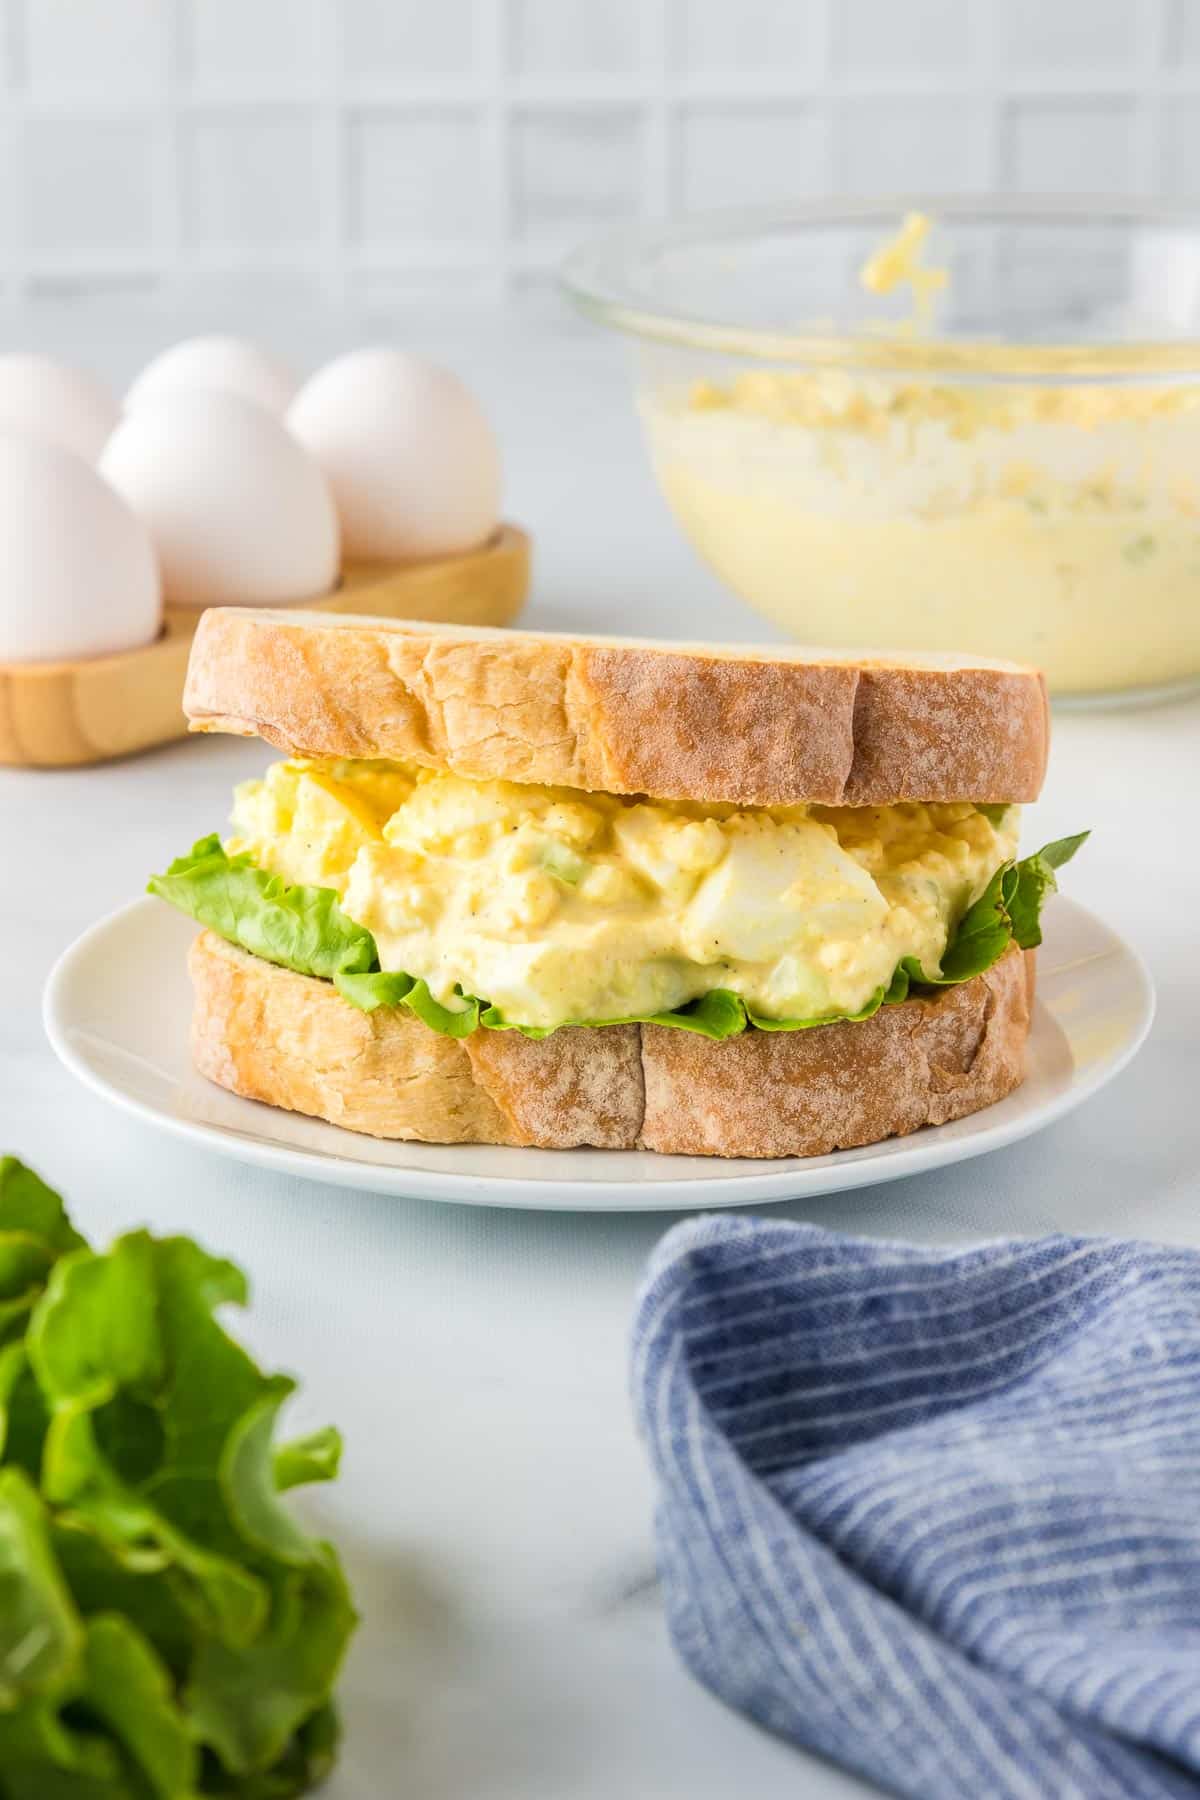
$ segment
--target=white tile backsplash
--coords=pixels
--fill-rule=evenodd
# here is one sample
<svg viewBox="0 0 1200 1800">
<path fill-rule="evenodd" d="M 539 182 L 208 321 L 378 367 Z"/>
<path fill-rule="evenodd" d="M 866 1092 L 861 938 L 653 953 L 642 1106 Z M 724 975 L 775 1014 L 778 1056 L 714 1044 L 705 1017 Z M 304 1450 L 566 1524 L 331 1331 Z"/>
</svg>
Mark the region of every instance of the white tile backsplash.
<svg viewBox="0 0 1200 1800">
<path fill-rule="evenodd" d="M 162 92 L 167 72 L 167 10 L 159 0 L 39 0 L 25 9 L 21 39 L 21 73 L 31 96 L 82 94 L 151 98 Z"/>
<path fill-rule="evenodd" d="M 700 74 L 714 81 L 748 72 L 768 72 L 777 79 L 792 77 L 810 81 L 821 76 L 827 25 L 843 0 L 782 0 L 666 0 L 669 27 L 668 44 L 672 62 L 682 73 Z"/>
<path fill-rule="evenodd" d="M 782 203 L 828 190 L 828 125 L 823 109 L 814 106 L 690 104 L 680 121 L 680 198 L 688 211 L 707 205 L 721 206 L 745 203 Z"/>
<path fill-rule="evenodd" d="M 1200 194 L 1200 106 L 1194 98 L 1168 101 L 1164 128 L 1160 180 L 1165 191 L 1180 198 Z"/>
<path fill-rule="evenodd" d="M 324 0 L 193 0 L 182 7 L 181 47 L 184 77 L 208 91 L 227 87 L 241 93 L 260 85 L 272 93 L 282 87 L 310 88 L 318 79 L 319 12 Z M 25 0 L 32 11 L 41 7 L 45 0 Z M 167 0 L 158 0 L 158 11 L 168 12 Z"/>
<path fill-rule="evenodd" d="M 901 75 L 933 78 L 966 68 L 972 60 L 972 9 L 964 0 L 874 0 L 840 0 L 832 9 L 832 52 L 835 70 L 850 77 L 863 76 L 878 80 Z"/>
<path fill-rule="evenodd" d="M 235 279 L 244 271 L 295 269 L 298 279 L 453 293 L 535 289 L 570 243 L 619 220 L 674 209 L 877 190 L 1159 192 L 1200 197 L 1200 0 L 0 0 L 0 279 L 11 293 Z"/>
<path fill-rule="evenodd" d="M 638 0 L 529 0 L 508 0 L 508 34 L 512 67 L 517 74 L 544 77 L 567 74 L 584 75 L 617 75 L 631 73 L 637 67 L 639 45 Z"/>
<path fill-rule="evenodd" d="M 155 240 L 154 134 L 152 120 L 140 117 L 85 117 L 55 113 L 26 119 L 22 165 L 25 180 L 23 238 L 25 249 L 35 257 L 46 252 L 51 263 L 83 259 L 92 252 L 103 265 L 111 254 L 120 259 L 132 252 L 151 253 Z"/>
<path fill-rule="evenodd" d="M 18 38 L 21 22 L 14 8 L 0 8 L 0 103 L 7 99 L 9 92 L 17 87 L 19 76 Z"/>
<path fill-rule="evenodd" d="M 1127 72 L 1134 61 L 1154 7 L 1154 0 L 1083 0 L 1077 5 L 1068 0 L 1006 0 L 999 10 L 1000 31 L 998 37 L 1006 61 L 1012 69 L 1058 75 L 1064 74 Z"/>
<path fill-rule="evenodd" d="M 1166 31 L 1166 51 L 1169 64 L 1174 67 L 1200 68 L 1200 9 L 1195 0 L 1168 0 Z"/>
<path fill-rule="evenodd" d="M 914 192 L 969 192 L 986 186 L 986 166 L 978 128 L 978 106 L 970 100 L 943 96 L 882 96 L 848 96 L 835 105 L 833 187 L 840 192 L 855 194 Z"/>
<path fill-rule="evenodd" d="M 639 185 L 643 165 L 642 122 L 636 108 L 579 107 L 556 112 L 544 110 L 520 114 L 513 125 L 513 184 L 515 228 L 521 240 L 565 252 L 581 231 L 604 227 L 638 215 L 641 208 Z"/>
<path fill-rule="evenodd" d="M 469 250 L 487 231 L 487 185 L 481 120 L 471 112 L 438 111 L 370 112 L 350 119 L 348 172 L 351 237 L 368 250 L 400 249 L 404 254 L 447 245 Z"/>
<path fill-rule="evenodd" d="M 181 125 L 182 227 L 186 244 L 199 250 L 253 253 L 300 247 L 315 250 L 320 238 L 317 135 L 313 116 L 303 109 L 292 112 L 259 110 L 187 117 Z"/>
<path fill-rule="evenodd" d="M 1013 102 L 1005 120 L 1004 143 L 1006 185 L 1022 192 L 1138 193 L 1148 184 L 1139 164 L 1135 136 L 1136 112 L 1131 99 L 1074 99 L 1066 100 L 1037 99 Z"/>
<path fill-rule="evenodd" d="M 480 0 L 340 0 L 336 7 L 346 77 L 352 83 L 373 86 L 388 82 L 404 84 L 432 76 L 474 75 L 480 32 Z"/>
</svg>

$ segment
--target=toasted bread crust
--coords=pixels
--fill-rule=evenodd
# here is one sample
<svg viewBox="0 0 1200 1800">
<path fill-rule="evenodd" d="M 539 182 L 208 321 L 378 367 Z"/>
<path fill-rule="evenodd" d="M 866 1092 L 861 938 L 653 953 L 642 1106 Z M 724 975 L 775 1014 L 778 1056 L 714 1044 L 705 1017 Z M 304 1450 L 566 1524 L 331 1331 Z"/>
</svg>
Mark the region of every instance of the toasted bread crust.
<svg viewBox="0 0 1200 1800">
<path fill-rule="evenodd" d="M 188 955 L 195 996 L 192 1029 L 193 1059 L 202 1074 L 230 1091 L 374 1136 L 444 1142 L 523 1143 L 476 1079 L 461 1045 L 426 1029 L 413 1030 L 408 1015 L 385 1009 L 369 1016 L 344 1003 L 330 985 L 271 966 L 207 931 L 194 940 Z"/>
<path fill-rule="evenodd" d="M 998 1101 L 1022 1081 L 1031 1005 L 1033 956 L 1012 949 L 984 976 L 939 994 L 883 1009 L 869 1020 L 791 1033 L 748 1032 L 724 1043 L 665 1027 L 566 1028 L 539 1042 L 512 1032 L 481 1031 L 462 1041 L 440 1037 L 401 1008 L 360 1014 L 327 983 L 279 969 L 204 931 L 193 943 L 188 961 L 195 991 L 193 1046 L 197 1068 L 211 1080 L 236 1093 L 381 1138 L 566 1148 L 584 1145 L 730 1157 L 766 1158 L 819 1155 L 964 1116 Z"/>
<path fill-rule="evenodd" d="M 1006 1096 L 1023 1080 L 1031 1006 L 1032 956 L 1011 949 L 989 972 L 932 997 L 883 1008 L 869 1020 L 792 1033 L 748 1032 L 715 1047 L 695 1035 L 653 1026 L 643 1028 L 646 1104 L 640 1142 L 661 1152 L 753 1157 L 812 1156 L 871 1143 L 971 1114 Z"/>
<path fill-rule="evenodd" d="M 445 768 L 475 779 L 498 778 L 707 803 L 888 805 L 907 800 L 1032 801 L 1040 791 L 1049 746 L 1045 682 L 1035 669 L 973 660 L 894 661 L 817 653 L 705 647 L 464 629 L 375 619 L 226 608 L 205 613 L 193 643 L 184 703 L 192 730 L 258 735 L 285 751 L 317 757 L 377 757 Z"/>
</svg>

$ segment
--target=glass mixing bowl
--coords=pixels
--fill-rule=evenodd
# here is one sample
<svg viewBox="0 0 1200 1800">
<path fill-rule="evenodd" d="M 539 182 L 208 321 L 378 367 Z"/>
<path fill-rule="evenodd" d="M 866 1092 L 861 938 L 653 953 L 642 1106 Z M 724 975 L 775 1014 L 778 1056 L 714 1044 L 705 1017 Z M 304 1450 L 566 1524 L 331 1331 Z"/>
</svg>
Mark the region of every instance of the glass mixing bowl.
<svg viewBox="0 0 1200 1800">
<path fill-rule="evenodd" d="M 904 199 L 814 204 L 783 211 L 714 214 L 612 235 L 574 254 L 563 273 L 568 293 L 585 311 L 635 340 L 637 399 L 656 476 L 686 535 L 734 590 L 795 637 L 819 646 L 973 652 L 1040 664 L 1056 696 L 1094 700 L 1154 696 L 1200 683 L 1200 213 L 1126 201 L 925 199 L 932 228 L 921 253 L 932 278 L 885 292 L 867 291 L 860 272 L 914 207 Z"/>
</svg>

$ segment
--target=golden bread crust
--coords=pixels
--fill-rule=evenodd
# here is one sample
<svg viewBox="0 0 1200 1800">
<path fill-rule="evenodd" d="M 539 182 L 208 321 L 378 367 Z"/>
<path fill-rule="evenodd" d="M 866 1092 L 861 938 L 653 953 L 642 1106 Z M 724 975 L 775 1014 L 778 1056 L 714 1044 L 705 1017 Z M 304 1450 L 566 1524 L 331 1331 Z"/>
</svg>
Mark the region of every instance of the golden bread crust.
<svg viewBox="0 0 1200 1800">
<path fill-rule="evenodd" d="M 184 702 L 192 730 L 257 735 L 289 753 L 323 757 L 378 757 L 446 769 L 474 779 L 497 778 L 706 803 L 890 805 L 907 800 L 1033 801 L 1041 788 L 1048 749 L 1049 719 L 1044 680 L 1035 669 L 970 659 L 901 661 L 810 652 L 688 646 L 455 628 L 351 616 L 225 608 L 204 613 L 193 642 Z"/>
<path fill-rule="evenodd" d="M 1017 1087 L 1023 1078 L 1029 1022 L 1032 957 L 1013 949 L 985 974 L 937 995 L 882 1008 L 869 1020 L 789 1033 L 747 1032 L 720 1045 L 667 1027 L 643 1027 L 646 1106 L 640 1142 L 661 1152 L 751 1157 L 818 1156 L 947 1122 L 989 1106 Z"/>
<path fill-rule="evenodd" d="M 327 983 L 277 968 L 204 931 L 190 947 L 189 966 L 195 993 L 192 1049 L 201 1074 L 236 1093 L 381 1138 L 568 1148 L 584 1145 L 751 1158 L 819 1155 L 964 1116 L 1000 1100 L 1023 1080 L 1032 991 L 1033 955 L 1012 949 L 987 974 L 937 995 L 884 1008 L 869 1020 L 788 1033 L 748 1032 L 722 1043 L 667 1027 L 566 1028 L 539 1042 L 512 1032 L 481 1031 L 461 1041 L 440 1037 L 403 1009 L 357 1012 Z"/>
</svg>

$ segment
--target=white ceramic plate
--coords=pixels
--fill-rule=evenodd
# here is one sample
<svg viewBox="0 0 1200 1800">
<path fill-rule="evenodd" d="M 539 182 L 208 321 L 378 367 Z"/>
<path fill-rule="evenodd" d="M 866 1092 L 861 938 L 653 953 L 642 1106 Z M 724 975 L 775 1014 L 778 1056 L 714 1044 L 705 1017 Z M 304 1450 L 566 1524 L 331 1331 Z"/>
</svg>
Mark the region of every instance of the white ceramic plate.
<svg viewBox="0 0 1200 1800">
<path fill-rule="evenodd" d="M 1133 1056 L 1151 1026 L 1154 1002 L 1150 975 L 1127 945 L 1083 907 L 1059 895 L 1048 907 L 1027 1080 L 1012 1096 L 972 1117 L 867 1147 L 816 1158 L 760 1162 L 592 1150 L 563 1151 L 382 1142 L 228 1094 L 192 1071 L 188 1043 L 191 997 L 184 955 L 194 928 L 185 918 L 153 898 L 137 901 L 91 927 L 60 959 L 47 984 L 43 1011 L 49 1039 L 63 1063 L 96 1093 L 152 1124 L 236 1158 L 308 1178 L 431 1200 L 564 1210 L 634 1210 L 714 1208 L 815 1195 L 894 1179 L 997 1149 L 1050 1124 L 1109 1082 Z"/>
</svg>

